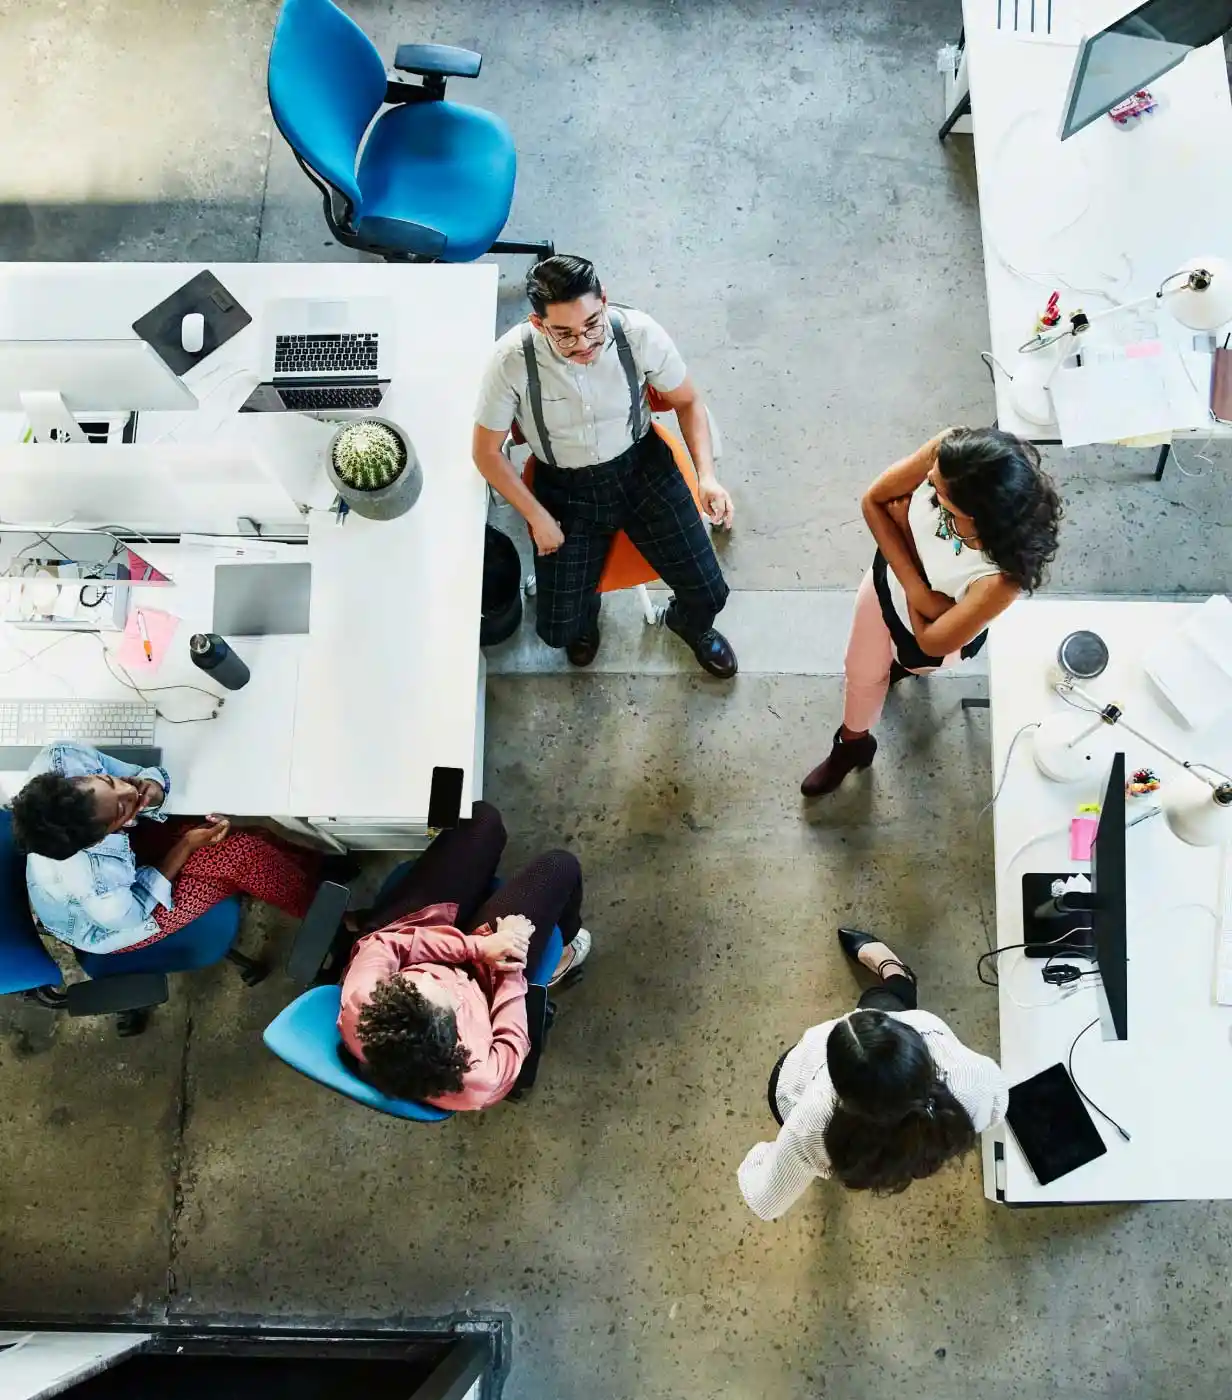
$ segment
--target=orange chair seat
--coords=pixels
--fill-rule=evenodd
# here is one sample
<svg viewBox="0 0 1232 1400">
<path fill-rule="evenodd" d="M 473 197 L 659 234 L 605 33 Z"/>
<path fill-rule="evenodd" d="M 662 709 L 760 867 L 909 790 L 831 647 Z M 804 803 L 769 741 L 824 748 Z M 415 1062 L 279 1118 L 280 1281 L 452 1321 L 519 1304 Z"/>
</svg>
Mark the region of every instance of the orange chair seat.
<svg viewBox="0 0 1232 1400">
<path fill-rule="evenodd" d="M 600 579 L 598 592 L 603 593 L 635 587 L 657 581 L 658 575 L 624 531 L 618 531 L 614 536 Z M 688 485 L 700 515 L 702 510 L 696 475 L 686 447 L 682 441 L 657 422 L 652 422 L 652 428 L 669 446 L 676 466 Z M 522 474 L 523 482 L 532 490 L 536 460 L 533 455 L 527 461 Z M 514 424 L 514 440 L 520 442 L 524 440 Z"/>
</svg>

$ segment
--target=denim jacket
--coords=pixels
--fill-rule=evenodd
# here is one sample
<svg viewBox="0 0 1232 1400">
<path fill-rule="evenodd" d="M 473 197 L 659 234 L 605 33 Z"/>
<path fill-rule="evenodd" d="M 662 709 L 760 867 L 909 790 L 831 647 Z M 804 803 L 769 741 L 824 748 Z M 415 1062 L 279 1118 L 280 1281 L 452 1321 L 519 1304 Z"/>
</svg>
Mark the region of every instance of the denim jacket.
<svg viewBox="0 0 1232 1400">
<path fill-rule="evenodd" d="M 119 952 L 159 935 L 153 911 L 159 906 L 173 908 L 172 885 L 160 871 L 150 866 L 137 867 L 128 836 L 123 831 L 110 833 L 101 842 L 62 861 L 33 854 L 27 855 L 26 874 L 29 899 L 36 917 L 49 933 L 78 949 L 95 953 Z M 170 793 L 170 776 L 163 767 L 140 768 L 114 760 L 90 747 L 65 742 L 47 746 L 34 762 L 29 776 L 51 771 L 69 778 L 106 774 L 125 779 L 152 779 Z M 162 809 L 143 810 L 137 819 L 166 820 Z"/>
</svg>

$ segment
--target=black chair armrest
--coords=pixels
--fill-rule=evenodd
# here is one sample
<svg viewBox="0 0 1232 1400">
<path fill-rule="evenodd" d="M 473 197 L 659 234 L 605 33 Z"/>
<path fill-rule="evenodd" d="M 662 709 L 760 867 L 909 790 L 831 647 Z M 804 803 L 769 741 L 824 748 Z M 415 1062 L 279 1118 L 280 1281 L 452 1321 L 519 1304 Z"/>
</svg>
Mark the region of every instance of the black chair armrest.
<svg viewBox="0 0 1232 1400">
<path fill-rule="evenodd" d="M 483 57 L 477 52 L 464 48 L 438 44 L 407 44 L 398 45 L 394 62 L 395 69 L 427 77 L 457 77 L 474 78 L 479 74 Z"/>
<path fill-rule="evenodd" d="M 164 973 L 124 973 L 76 983 L 67 988 L 65 1008 L 69 1015 L 77 1017 L 111 1014 L 144 1009 L 165 1003 L 169 996 L 168 980 Z"/>
<path fill-rule="evenodd" d="M 320 886 L 297 932 L 287 963 L 286 972 L 295 981 L 303 985 L 310 985 L 318 978 L 331 953 L 349 902 L 349 890 L 344 886 L 327 881 Z"/>
</svg>

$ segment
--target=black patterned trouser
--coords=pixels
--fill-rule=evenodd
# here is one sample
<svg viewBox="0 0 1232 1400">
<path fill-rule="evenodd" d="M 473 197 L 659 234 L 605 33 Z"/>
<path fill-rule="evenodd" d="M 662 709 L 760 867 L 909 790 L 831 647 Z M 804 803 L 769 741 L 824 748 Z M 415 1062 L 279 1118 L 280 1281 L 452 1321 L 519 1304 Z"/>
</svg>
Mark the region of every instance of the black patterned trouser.
<svg viewBox="0 0 1232 1400">
<path fill-rule="evenodd" d="M 678 630 L 687 638 L 695 638 L 711 627 L 729 592 L 711 543 L 708 530 L 667 443 L 653 429 L 619 457 L 593 467 L 577 469 L 552 468 L 537 462 L 533 493 L 558 522 L 566 538 L 560 549 L 549 555 L 536 554 L 537 634 L 550 646 L 563 647 L 580 637 L 597 618 L 599 581 L 614 534 L 622 529 L 675 596 Z"/>
</svg>

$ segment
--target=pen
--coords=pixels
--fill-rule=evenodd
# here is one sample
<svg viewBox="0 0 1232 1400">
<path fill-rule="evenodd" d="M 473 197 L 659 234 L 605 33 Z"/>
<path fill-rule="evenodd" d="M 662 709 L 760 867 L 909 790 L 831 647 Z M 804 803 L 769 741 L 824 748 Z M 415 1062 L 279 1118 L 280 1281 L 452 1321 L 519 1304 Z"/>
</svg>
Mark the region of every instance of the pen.
<svg viewBox="0 0 1232 1400">
<path fill-rule="evenodd" d="M 136 613 L 136 618 L 144 652 L 148 663 L 152 664 L 153 659 L 151 642 L 143 612 L 139 608 Z"/>
</svg>

